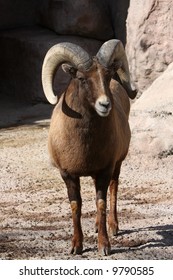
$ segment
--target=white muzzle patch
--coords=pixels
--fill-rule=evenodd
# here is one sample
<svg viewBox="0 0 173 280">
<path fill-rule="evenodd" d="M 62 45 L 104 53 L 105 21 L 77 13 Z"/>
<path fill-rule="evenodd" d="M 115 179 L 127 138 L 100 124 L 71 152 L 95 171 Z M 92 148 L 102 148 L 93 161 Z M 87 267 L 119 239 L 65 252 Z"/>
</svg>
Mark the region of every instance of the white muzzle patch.
<svg viewBox="0 0 173 280">
<path fill-rule="evenodd" d="M 108 116 L 111 110 L 112 106 L 111 107 L 111 102 L 109 98 L 107 96 L 103 95 L 104 96 L 100 96 L 97 100 L 95 104 L 95 109 L 99 116 L 104 117 Z"/>
</svg>

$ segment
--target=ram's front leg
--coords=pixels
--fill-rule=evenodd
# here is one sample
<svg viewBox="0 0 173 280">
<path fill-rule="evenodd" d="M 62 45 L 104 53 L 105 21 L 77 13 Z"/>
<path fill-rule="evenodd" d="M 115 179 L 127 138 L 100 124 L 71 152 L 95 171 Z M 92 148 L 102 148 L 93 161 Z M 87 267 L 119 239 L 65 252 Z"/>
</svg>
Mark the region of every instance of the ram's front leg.
<svg viewBox="0 0 173 280">
<path fill-rule="evenodd" d="M 117 235 L 119 229 L 118 225 L 117 210 L 117 197 L 118 189 L 119 177 L 121 166 L 121 162 L 118 162 L 115 167 L 115 168 L 109 188 L 110 190 L 110 209 L 108 221 L 109 225 L 109 231 L 113 236 Z"/>
<path fill-rule="evenodd" d="M 82 201 L 80 193 L 80 182 L 78 177 L 73 177 L 69 175 L 65 175 L 65 177 L 63 172 L 62 177 L 65 182 L 67 187 L 68 195 L 71 207 L 72 212 L 72 216 L 73 222 L 74 232 L 72 240 L 72 246 L 71 253 L 78 254 L 82 254 L 83 246 L 83 235 L 81 225 L 81 211 Z"/>
<path fill-rule="evenodd" d="M 108 221 L 109 225 L 109 231 L 113 236 L 117 235 L 119 229 L 118 225 L 117 210 L 117 200 L 118 184 L 118 180 L 111 180 L 109 190 L 110 188 L 110 209 Z"/>
<path fill-rule="evenodd" d="M 98 249 L 100 254 L 105 255 L 109 255 L 111 250 L 111 248 L 107 232 L 106 221 L 106 204 L 107 190 L 109 182 L 109 180 L 101 179 L 103 178 L 99 178 L 95 180 L 96 194 L 97 215 L 96 221 L 96 225 L 98 233 Z"/>
</svg>

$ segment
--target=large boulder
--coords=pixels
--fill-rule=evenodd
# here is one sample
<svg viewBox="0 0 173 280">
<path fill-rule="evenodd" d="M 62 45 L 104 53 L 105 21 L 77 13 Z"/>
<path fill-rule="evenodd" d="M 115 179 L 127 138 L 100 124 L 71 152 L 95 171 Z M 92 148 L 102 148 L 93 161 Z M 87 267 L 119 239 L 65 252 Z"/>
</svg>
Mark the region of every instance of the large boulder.
<svg viewBox="0 0 173 280">
<path fill-rule="evenodd" d="M 173 154 L 173 90 L 173 63 L 171 63 L 165 72 L 158 78 L 151 85 L 132 106 L 131 111 L 130 121 L 132 133 L 131 150 L 132 153 L 141 154 L 146 154 L 157 157 L 166 157 Z"/>
<path fill-rule="evenodd" d="M 111 24 L 111 20 L 108 8 L 104 0 L 94 0 L 96 1 L 88 0 L 75 0 L 77 1 L 70 0 L 66 1 L 62 0 L 49 0 L 49 5 L 48 10 L 44 12 L 43 21 L 43 25 L 50 28 L 57 33 L 63 35 L 76 35 L 102 40 L 106 40 L 110 39 L 114 37 L 113 29 Z"/>
<path fill-rule="evenodd" d="M 154 80 L 162 73 L 173 60 L 173 30 L 172 26 L 173 10 L 173 0 L 131 0 L 127 20 L 127 42 L 126 49 L 129 61 L 131 73 L 132 73 L 132 80 L 136 85 L 137 89 L 141 92 L 149 87 Z"/>
<path fill-rule="evenodd" d="M 125 45 L 126 37 L 126 23 L 127 13 L 129 5 L 129 0 L 121 0 L 117 1 L 113 0 L 70 0 L 66 1 L 62 0 L 49 0 L 49 1 L 42 11 L 40 23 L 46 27 L 48 27 L 54 31 L 58 34 L 64 35 L 75 35 L 92 38 L 105 41 L 114 38 L 119 38 Z"/>
</svg>

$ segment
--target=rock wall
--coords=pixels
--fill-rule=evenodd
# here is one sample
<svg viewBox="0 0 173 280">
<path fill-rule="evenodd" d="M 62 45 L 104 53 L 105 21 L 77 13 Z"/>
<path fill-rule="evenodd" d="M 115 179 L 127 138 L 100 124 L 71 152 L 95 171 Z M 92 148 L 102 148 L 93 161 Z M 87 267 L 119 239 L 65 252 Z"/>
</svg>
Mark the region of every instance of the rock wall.
<svg viewBox="0 0 173 280">
<path fill-rule="evenodd" d="M 54 32 L 44 28 L 33 26 L 35 27 L 31 27 L 20 29 L 14 29 L 2 32 L 0 38 L 0 46 L 4 53 L 0 53 L 0 95 L 4 95 L 18 100 L 30 102 L 46 101 L 46 99 L 43 92 L 41 80 L 41 74 L 43 61 L 47 51 L 52 46 L 61 42 L 70 42 L 79 45 L 92 55 L 95 55 L 102 44 L 102 41 L 76 36 L 67 36 L 69 35 L 59 36 Z M 64 91 L 71 76 L 65 74 L 60 68 L 54 80 L 54 89 L 56 94 L 59 95 Z"/>
<path fill-rule="evenodd" d="M 39 3 L 40 0 L 33 1 L 23 0 L 0 0 L 0 30 L 1 30 L 18 27 L 31 25 L 35 24 L 38 20 L 37 14 Z"/>
<path fill-rule="evenodd" d="M 0 0 L 0 45 L 1 49 L 0 56 L 0 96 L 9 96 L 9 98 L 16 98 L 34 102 L 40 100 L 45 100 L 41 82 L 41 69 L 44 57 L 48 49 L 55 44 L 64 41 L 68 41 L 80 45 L 92 55 L 95 55 L 104 41 L 113 38 L 119 38 L 125 45 L 126 33 L 126 21 L 127 11 L 129 4 L 129 0 L 73 0 Z M 68 76 L 60 72 L 55 79 L 55 89 L 57 94 L 61 94 L 67 84 Z"/>
<path fill-rule="evenodd" d="M 129 61 L 132 80 L 135 84 L 138 90 L 141 92 L 148 88 L 151 84 L 168 66 L 173 60 L 173 30 L 172 26 L 173 14 L 173 0 L 131 0 L 127 20 L 127 42 L 126 49 Z"/>
</svg>

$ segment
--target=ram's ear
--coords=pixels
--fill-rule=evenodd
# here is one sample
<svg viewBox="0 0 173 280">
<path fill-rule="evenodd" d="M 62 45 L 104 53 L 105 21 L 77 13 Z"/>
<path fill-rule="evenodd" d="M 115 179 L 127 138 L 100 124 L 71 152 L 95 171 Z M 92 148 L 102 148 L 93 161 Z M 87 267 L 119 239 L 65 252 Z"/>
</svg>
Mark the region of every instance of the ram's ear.
<svg viewBox="0 0 173 280">
<path fill-rule="evenodd" d="M 62 68 L 64 72 L 70 74 L 72 77 L 73 78 L 77 77 L 76 76 L 77 69 L 72 66 L 72 65 L 65 63 L 66 64 L 62 64 Z"/>
</svg>

